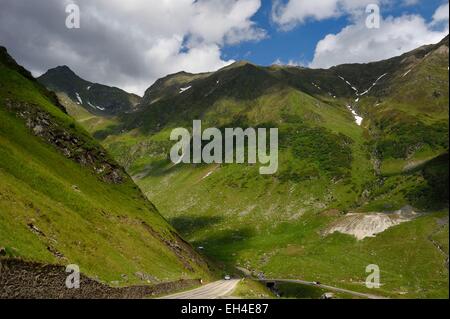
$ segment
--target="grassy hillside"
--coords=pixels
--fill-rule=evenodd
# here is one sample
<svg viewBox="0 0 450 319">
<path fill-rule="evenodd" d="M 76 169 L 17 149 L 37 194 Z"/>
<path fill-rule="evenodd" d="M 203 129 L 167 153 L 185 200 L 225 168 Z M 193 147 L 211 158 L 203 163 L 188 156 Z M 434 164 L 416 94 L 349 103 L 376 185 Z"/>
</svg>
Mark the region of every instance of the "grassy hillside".
<svg viewBox="0 0 450 319">
<path fill-rule="evenodd" d="M 34 80 L 28 72 L 17 65 L 2 47 L 0 54 L 0 244 L 7 257 L 15 257 L 27 260 L 65 265 L 76 263 L 84 274 L 115 285 L 153 284 L 185 278 L 208 278 L 208 266 L 160 215 L 153 204 L 149 202 L 125 172 L 87 132 L 55 105 L 56 98 Z"/>
<path fill-rule="evenodd" d="M 438 45 L 424 47 L 394 59 L 363 65 L 346 65 L 326 70 L 315 70 L 278 66 L 262 68 L 243 61 L 213 73 L 195 75 L 184 73 L 174 74 L 158 81 L 148 89 L 138 112 L 122 115 L 103 121 L 96 119 L 81 121 L 127 170 L 144 192 L 164 214 L 170 223 L 206 255 L 220 262 L 231 270 L 239 266 L 267 277 L 302 279 L 322 282 L 365 292 L 366 265 L 379 264 L 382 274 L 382 288 L 375 293 L 399 298 L 412 297 L 448 297 L 448 251 L 442 249 L 448 239 L 448 166 L 448 116 L 448 38 Z M 193 119 L 201 119 L 204 127 L 278 127 L 280 132 L 280 165 L 278 173 L 272 176 L 260 176 L 256 165 L 175 165 L 168 160 L 170 131 L 176 127 L 191 127 Z M 341 234 L 325 235 L 328 228 L 350 214 L 391 213 L 409 204 L 422 214 L 417 218 L 360 241 L 348 235 Z M 364 118 L 361 126 L 357 125 L 349 107 Z"/>
</svg>

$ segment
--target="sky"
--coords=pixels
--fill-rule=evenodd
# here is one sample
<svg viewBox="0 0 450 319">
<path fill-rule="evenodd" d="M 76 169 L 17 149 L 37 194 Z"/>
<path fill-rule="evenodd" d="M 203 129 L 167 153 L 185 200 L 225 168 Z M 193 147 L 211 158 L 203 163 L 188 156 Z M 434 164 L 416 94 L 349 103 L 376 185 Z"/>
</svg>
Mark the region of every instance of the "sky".
<svg viewBox="0 0 450 319">
<path fill-rule="evenodd" d="M 80 76 L 90 81 L 118 87 L 140 95 L 157 79 L 172 73 L 186 71 L 191 73 L 214 71 L 239 60 L 246 60 L 259 65 L 279 64 L 318 68 L 325 68 L 344 63 L 362 63 L 385 59 L 404 53 L 425 44 L 437 43 L 449 33 L 449 0 L 126 0 L 0 0 L 0 45 L 5 46 L 15 59 L 37 76 L 58 65 L 67 65 Z M 80 11 L 80 28 L 67 28 L 66 23 L 69 13 L 65 11 L 70 4 L 76 4 Z M 373 11 L 366 12 L 368 6 L 376 5 L 380 12 L 379 27 L 370 29 L 365 21 L 373 16 Z"/>
</svg>

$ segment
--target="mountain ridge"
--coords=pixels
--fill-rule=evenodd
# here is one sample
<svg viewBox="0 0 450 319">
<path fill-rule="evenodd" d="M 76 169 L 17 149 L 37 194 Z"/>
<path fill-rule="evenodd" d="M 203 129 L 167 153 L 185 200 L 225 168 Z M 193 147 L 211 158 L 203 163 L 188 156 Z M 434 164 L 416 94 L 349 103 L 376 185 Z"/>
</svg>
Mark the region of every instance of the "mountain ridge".
<svg viewBox="0 0 450 319">
<path fill-rule="evenodd" d="M 99 115 L 115 115 L 121 113 L 129 112 L 133 111 L 140 102 L 141 98 L 137 95 L 126 92 L 116 87 L 112 87 L 101 84 L 95 83 L 85 80 L 80 77 L 72 70 L 68 66 L 64 65 L 49 70 L 36 79 L 50 90 L 55 92 L 61 100 L 63 94 L 76 104 L 84 108 L 91 113 Z"/>
</svg>

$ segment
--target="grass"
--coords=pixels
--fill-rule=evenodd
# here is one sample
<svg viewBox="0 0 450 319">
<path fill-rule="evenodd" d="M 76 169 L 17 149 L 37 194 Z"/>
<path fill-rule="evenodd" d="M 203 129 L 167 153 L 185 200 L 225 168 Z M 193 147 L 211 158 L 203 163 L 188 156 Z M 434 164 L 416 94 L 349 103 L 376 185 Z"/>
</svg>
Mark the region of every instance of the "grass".
<svg viewBox="0 0 450 319">
<path fill-rule="evenodd" d="M 281 297 L 287 299 L 320 299 L 327 291 L 323 289 L 316 287 L 298 284 L 292 283 L 277 283 L 277 289 Z"/>
<path fill-rule="evenodd" d="M 238 284 L 236 288 L 232 293 L 232 296 L 240 298 L 251 299 L 272 299 L 276 297 L 269 289 L 262 284 L 256 281 L 249 279 L 242 279 Z"/>
<path fill-rule="evenodd" d="M 55 147 L 32 135 L 22 120 L 6 110 L 4 103 L 5 98 L 18 102 L 31 103 L 51 114 L 53 120 L 79 138 L 86 140 L 86 145 L 100 146 L 75 121 L 55 107 L 40 91 L 39 85 L 0 63 L 0 157 L 0 246 L 5 247 L 9 256 L 46 263 L 79 264 L 83 273 L 107 283 L 117 282 L 121 285 L 143 284 L 135 273 L 140 272 L 153 276 L 155 282 L 173 281 L 183 278 L 200 278 L 209 279 L 210 275 L 206 266 L 192 262 L 193 271 L 188 270 L 180 258 L 159 238 L 152 235 L 144 224 L 150 225 L 165 240 L 175 240 L 172 233 L 173 229 L 161 216 L 152 204 L 145 199 L 136 185 L 128 177 L 123 184 L 110 184 L 103 182 L 88 169 L 62 155 Z M 40 231 L 31 231 L 35 227 Z"/>
<path fill-rule="evenodd" d="M 273 277 L 311 280 L 363 292 L 375 293 L 365 288 L 366 266 L 375 263 L 381 267 L 383 287 L 375 294 L 398 298 L 448 298 L 448 273 L 443 255 L 430 239 L 434 240 L 447 250 L 448 227 L 439 226 L 439 221 L 448 218 L 448 198 L 445 194 L 448 171 L 438 159 L 448 154 L 448 57 L 440 58 L 430 54 L 430 59 L 417 66 L 405 80 L 402 61 L 404 57 L 363 66 L 359 65 L 344 66 L 328 70 L 308 70 L 296 68 L 260 68 L 244 63 L 209 74 L 195 76 L 184 74 L 161 80 L 150 89 L 151 105 L 141 112 L 116 118 L 109 125 L 89 126 L 118 161 L 127 168 L 147 197 L 151 199 L 169 221 L 194 245 L 204 247 L 202 253 L 218 262 L 231 273 L 236 265 Z M 202 119 L 204 127 L 278 127 L 280 131 L 280 169 L 275 176 L 260 176 L 257 165 L 172 165 L 167 156 L 172 143 L 168 139 L 171 129 L 180 126 L 191 128 L 193 119 Z M 394 227 L 376 237 L 359 241 L 346 235 L 321 236 L 331 223 L 347 212 L 381 212 L 399 209 L 406 205 L 412 205 L 429 213 L 413 221 Z M 376 78 L 388 71 L 389 75 L 354 107 L 364 118 L 363 126 L 357 126 L 346 105 L 354 103 L 354 93 L 337 75 L 342 75 L 360 88 L 370 87 Z M 187 93 L 179 94 L 180 84 L 193 86 Z M 312 85 L 311 81 L 320 85 L 321 90 Z"/>
<path fill-rule="evenodd" d="M 327 108 L 327 112 L 334 114 L 333 124 L 322 122 L 309 132 L 310 122 L 298 108 L 313 107 L 308 104 L 295 104 L 294 97 L 287 118 L 301 117 L 295 124 L 282 124 L 281 137 L 280 170 L 278 176 L 260 177 L 255 166 L 221 165 L 199 166 L 179 165 L 174 167 L 164 155 L 168 146 L 164 146 L 164 132 L 148 136 L 137 133 L 108 137 L 104 144 L 119 158 L 126 158 L 130 147 L 135 150 L 127 169 L 133 175 L 145 172 L 136 182 L 177 229 L 196 246 L 204 246 L 203 253 L 231 270 L 237 265 L 264 272 L 268 276 L 317 280 L 337 286 L 370 293 L 364 286 L 366 266 L 372 263 L 380 264 L 386 282 L 379 294 L 400 298 L 409 297 L 448 297 L 448 279 L 442 257 L 427 239 L 434 229 L 435 219 L 430 217 L 403 227 L 393 235 L 386 232 L 374 240 L 370 239 L 360 243 L 347 236 L 339 235 L 323 238 L 320 234 L 334 219 L 318 214 L 324 210 L 336 208 L 345 211 L 360 207 L 362 194 L 365 189 L 371 189 L 370 200 L 361 209 L 368 211 L 381 211 L 400 208 L 409 203 L 405 190 L 410 191 L 423 178 L 421 172 L 415 172 L 414 179 L 407 175 L 392 176 L 380 187 L 375 176 L 365 143 L 364 130 L 354 124 L 353 119 L 346 116 L 344 108 Z M 332 162 L 341 149 L 344 160 Z M 308 147 L 306 158 L 297 154 Z M 297 140 L 296 129 L 303 130 Z M 418 252 L 411 256 L 404 254 L 409 251 Z M 324 145 L 315 141 L 330 141 Z M 162 145 L 159 153 L 156 145 Z M 251 114 L 246 117 L 250 123 Z M 140 151 L 135 145 L 142 145 Z"/>
</svg>

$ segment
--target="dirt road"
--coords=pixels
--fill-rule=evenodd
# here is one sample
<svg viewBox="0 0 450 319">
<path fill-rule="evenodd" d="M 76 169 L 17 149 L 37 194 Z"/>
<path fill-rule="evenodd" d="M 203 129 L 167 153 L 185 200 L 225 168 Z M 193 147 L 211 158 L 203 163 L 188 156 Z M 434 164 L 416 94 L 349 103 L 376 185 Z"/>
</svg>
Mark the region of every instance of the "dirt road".
<svg viewBox="0 0 450 319">
<path fill-rule="evenodd" d="M 237 285 L 240 281 L 239 279 L 235 279 L 231 280 L 223 280 L 211 283 L 199 288 L 192 290 L 163 297 L 159 299 L 218 299 L 226 297 L 235 289 Z"/>
</svg>

